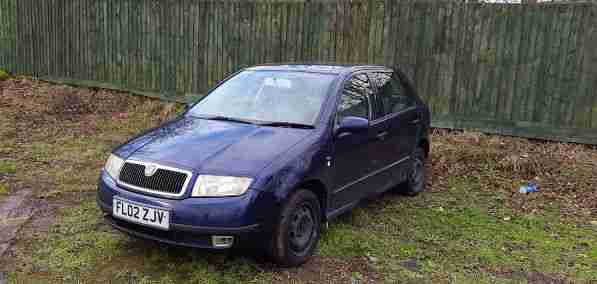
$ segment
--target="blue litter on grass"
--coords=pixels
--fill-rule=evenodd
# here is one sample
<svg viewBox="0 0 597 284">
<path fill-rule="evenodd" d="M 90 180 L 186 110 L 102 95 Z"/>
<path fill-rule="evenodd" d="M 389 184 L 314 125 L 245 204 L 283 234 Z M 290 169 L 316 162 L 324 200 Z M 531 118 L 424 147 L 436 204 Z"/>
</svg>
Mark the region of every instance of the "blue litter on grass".
<svg viewBox="0 0 597 284">
<path fill-rule="evenodd" d="M 519 193 L 530 193 L 538 191 L 536 184 L 530 182 L 526 185 L 520 186 Z"/>
</svg>

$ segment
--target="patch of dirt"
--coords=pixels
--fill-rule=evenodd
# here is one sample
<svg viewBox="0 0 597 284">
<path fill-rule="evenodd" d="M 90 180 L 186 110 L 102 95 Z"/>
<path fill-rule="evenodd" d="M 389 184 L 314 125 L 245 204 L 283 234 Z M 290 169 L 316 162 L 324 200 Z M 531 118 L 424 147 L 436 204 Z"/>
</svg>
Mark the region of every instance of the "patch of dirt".
<svg viewBox="0 0 597 284">
<path fill-rule="evenodd" d="M 3 82 L 0 92 L 2 99 L 0 106 L 14 109 L 13 114 L 17 120 L 29 120 L 30 124 L 41 125 L 46 125 L 57 121 L 72 120 L 79 120 L 83 116 L 93 114 L 109 114 L 123 112 L 129 107 L 131 103 L 136 102 L 141 98 L 133 97 L 123 94 L 100 89 L 78 88 L 67 86 L 55 85 L 38 81 L 33 81 L 26 78 L 20 78 Z"/>
<path fill-rule="evenodd" d="M 11 227 L 3 227 L 4 223 L 0 222 L 0 264 L 1 270 L 10 271 L 14 270 L 18 264 L 14 262 L 16 253 L 15 248 L 11 246 L 14 241 L 34 239 L 47 234 L 52 226 L 56 221 L 58 217 L 57 213 L 59 209 L 71 206 L 81 202 L 85 197 L 85 193 L 79 196 L 65 195 L 59 199 L 55 198 L 49 199 L 35 197 L 32 189 L 21 189 L 11 196 L 20 196 L 15 200 L 3 200 L 0 205 L 0 220 L 2 220 L 2 207 L 6 206 L 12 208 L 11 213 L 11 219 L 15 218 L 21 221 L 11 237 L 2 251 L 3 232 L 6 232 Z"/>
<path fill-rule="evenodd" d="M 85 199 L 85 193 L 80 196 L 64 195 L 60 199 L 54 198 L 50 199 L 42 198 L 36 198 L 31 202 L 31 206 L 34 206 L 36 211 L 34 217 L 21 229 L 21 235 L 25 239 L 40 235 L 43 235 L 47 233 L 55 222 L 57 217 L 57 212 L 60 208 L 64 208 L 80 202 Z M 95 193 L 90 193 L 89 195 Z"/>
<path fill-rule="evenodd" d="M 3 256 L 21 229 L 32 216 L 36 210 L 29 200 L 29 199 L 32 194 L 31 190 L 22 189 L 7 197 L 0 205 L 0 258 L 3 258 Z"/>
<path fill-rule="evenodd" d="M 526 280 L 527 283 L 532 284 L 567 284 L 571 283 L 571 282 L 542 273 L 538 272 L 513 271 L 501 271 L 499 272 L 493 272 L 492 274 L 499 278 L 503 279 L 516 280 Z"/>
<path fill-rule="evenodd" d="M 531 273 L 527 273 L 526 278 L 529 284 L 565 284 L 570 283 L 566 281 L 561 279 L 551 277 L 551 276 L 538 272 L 529 272 Z"/>
<path fill-rule="evenodd" d="M 10 187 L 10 194 L 0 197 L 0 207 L 8 206 L 22 213 L 12 213 L 11 217 L 24 214 L 33 217 L 17 224 L 18 239 L 30 239 L 36 235 L 46 234 L 50 227 L 55 222 L 58 209 L 79 203 L 82 198 L 90 198 L 86 192 L 67 193 L 51 198 L 41 198 L 43 192 L 49 192 L 63 185 L 55 178 L 55 167 L 73 167 L 73 164 L 60 164 L 47 162 L 48 158 L 40 158 L 31 153 L 29 145 L 36 143 L 51 144 L 59 137 L 70 136 L 99 136 L 99 121 L 110 119 L 129 119 L 134 112 L 151 113 L 146 117 L 152 122 L 163 121 L 176 112 L 175 104 L 169 104 L 123 93 L 91 88 L 76 88 L 68 86 L 52 84 L 23 77 L 0 82 L 0 139 L 6 146 L 0 145 L 0 158 L 14 160 L 19 166 L 16 174 L 0 174 L 0 181 Z M 2 236 L 2 240 L 11 239 L 0 244 L 1 252 L 8 256 L 0 258 L 0 267 L 13 266 L 12 248 L 7 247 L 13 242 L 14 234 L 12 228 L 10 235 Z M 110 133 L 102 133 L 100 140 L 110 140 L 110 147 L 127 138 Z M 97 167 L 97 160 L 79 161 L 77 167 L 86 163 L 93 167 Z M 29 194 L 24 202 L 18 202 L 13 199 L 25 193 Z M 31 171 L 43 174 L 33 178 L 22 175 Z M 0 230 L 8 232 L 4 227 L 0 224 Z M 8 218 L 2 217 L 0 223 Z"/>
<path fill-rule="evenodd" d="M 361 257 L 348 260 L 344 260 L 333 258 L 316 256 L 311 259 L 311 260 L 300 267 L 283 269 L 285 268 L 270 267 L 271 271 L 275 271 L 275 279 L 276 283 L 297 283 L 296 279 L 300 279 L 301 283 L 376 283 L 381 280 L 375 273 L 373 269 L 366 259 Z"/>
<path fill-rule="evenodd" d="M 546 205 L 554 202 L 563 206 L 562 213 L 571 217 L 592 215 L 597 217 L 597 198 L 592 189 L 597 188 L 597 152 L 592 146 L 568 143 L 555 143 L 511 137 L 506 137 L 470 132 L 449 131 L 436 129 L 432 137 L 432 147 L 427 185 L 430 191 L 441 191 L 449 188 L 449 182 L 454 178 L 465 178 L 471 180 L 478 180 L 485 188 L 506 194 L 507 198 L 506 203 L 508 207 L 527 213 L 541 211 Z M 540 191 L 530 194 L 520 194 L 517 189 L 528 182 L 534 182 Z"/>
</svg>

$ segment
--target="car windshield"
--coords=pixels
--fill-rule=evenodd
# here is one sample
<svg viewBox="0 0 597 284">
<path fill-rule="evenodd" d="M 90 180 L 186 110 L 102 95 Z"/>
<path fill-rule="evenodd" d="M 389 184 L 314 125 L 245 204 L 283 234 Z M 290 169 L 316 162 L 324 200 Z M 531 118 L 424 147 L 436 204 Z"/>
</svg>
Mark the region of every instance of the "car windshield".
<svg viewBox="0 0 597 284">
<path fill-rule="evenodd" d="M 190 116 L 201 117 L 215 117 L 223 119 L 252 121 L 256 123 L 281 123 L 314 126 L 317 118 L 325 99 L 329 88 L 336 77 L 335 75 L 321 74 L 291 71 L 243 71 L 216 88 L 192 108 L 189 112 Z"/>
</svg>

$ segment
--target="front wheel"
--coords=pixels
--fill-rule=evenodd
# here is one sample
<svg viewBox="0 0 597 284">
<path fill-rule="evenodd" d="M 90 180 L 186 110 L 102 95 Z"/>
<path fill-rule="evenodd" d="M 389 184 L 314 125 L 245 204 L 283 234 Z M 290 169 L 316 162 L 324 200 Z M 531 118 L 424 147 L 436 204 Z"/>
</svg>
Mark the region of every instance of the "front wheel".
<svg viewBox="0 0 597 284">
<path fill-rule="evenodd" d="M 292 194 L 282 209 L 280 218 L 274 232 L 272 243 L 271 254 L 272 259 L 277 263 L 284 266 L 295 266 L 305 263 L 312 255 L 318 242 L 320 236 L 321 222 L 321 209 L 317 196 L 312 192 L 307 190 L 301 189 Z"/>
</svg>

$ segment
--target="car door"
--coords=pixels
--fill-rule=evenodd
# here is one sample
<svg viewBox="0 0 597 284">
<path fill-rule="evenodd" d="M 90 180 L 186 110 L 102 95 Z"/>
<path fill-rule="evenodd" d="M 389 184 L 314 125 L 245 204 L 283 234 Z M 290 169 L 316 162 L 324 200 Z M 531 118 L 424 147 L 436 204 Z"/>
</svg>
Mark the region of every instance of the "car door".
<svg viewBox="0 0 597 284">
<path fill-rule="evenodd" d="M 345 206 L 353 204 L 368 193 L 369 186 L 367 176 L 381 165 L 381 153 L 377 156 L 372 154 L 377 138 L 377 130 L 374 126 L 365 131 L 354 133 L 334 133 L 334 151 L 332 164 L 333 176 L 333 196 L 331 202 L 332 209 L 341 209 Z M 371 97 L 373 91 L 369 78 L 363 73 L 354 75 L 345 82 L 336 110 L 335 121 L 336 128 L 344 117 L 351 116 L 363 118 L 371 120 L 373 111 Z"/>
<path fill-rule="evenodd" d="M 382 124 L 388 133 L 388 136 L 383 147 L 387 154 L 384 163 L 389 168 L 393 168 L 394 182 L 399 182 L 405 179 L 408 166 L 409 158 L 416 145 L 418 132 L 420 125 L 420 112 L 416 105 L 416 99 L 406 86 L 394 72 L 390 71 L 381 71 L 370 74 L 376 86 L 375 98 L 379 103 L 382 112 L 380 117 L 372 122 L 374 124 Z"/>
</svg>

